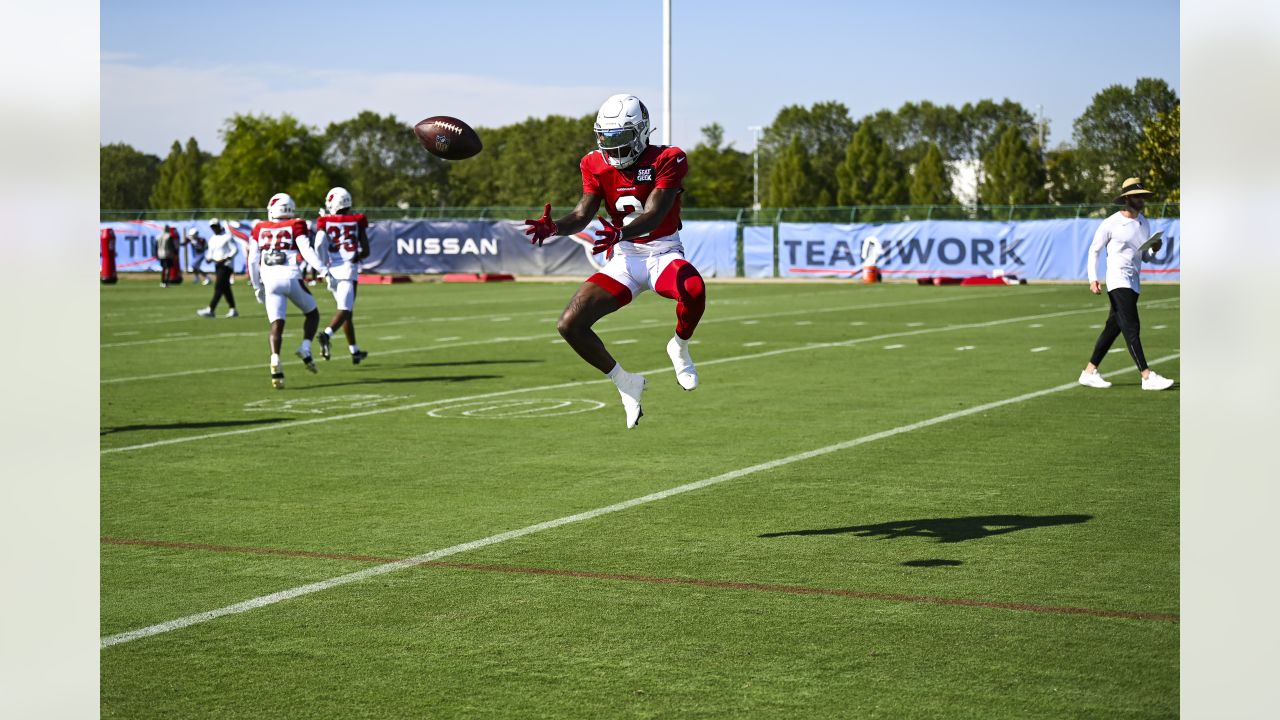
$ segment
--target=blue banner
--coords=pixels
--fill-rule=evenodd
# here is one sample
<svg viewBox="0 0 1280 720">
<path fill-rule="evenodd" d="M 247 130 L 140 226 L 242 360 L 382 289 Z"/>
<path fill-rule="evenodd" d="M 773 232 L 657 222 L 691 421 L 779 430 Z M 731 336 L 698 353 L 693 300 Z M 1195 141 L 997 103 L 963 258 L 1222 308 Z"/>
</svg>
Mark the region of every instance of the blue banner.
<svg viewBox="0 0 1280 720">
<path fill-rule="evenodd" d="M 596 220 L 579 234 L 547 239 L 540 248 L 529 244 L 522 221 L 424 220 L 420 221 L 380 221 L 371 223 L 369 230 L 371 254 L 363 266 L 370 272 L 415 274 L 428 273 L 502 273 L 529 275 L 587 277 L 602 267 L 605 260 L 603 253 L 593 255 L 591 251 L 599 224 Z M 687 258 L 706 277 L 734 276 L 736 223 L 730 221 L 687 222 L 680 232 Z"/>
<path fill-rule="evenodd" d="M 774 226 L 753 226 L 749 225 L 743 227 L 743 250 L 744 276 L 751 278 L 769 278 L 774 277 Z"/>
<path fill-rule="evenodd" d="M 883 224 L 810 224 L 780 223 L 778 231 L 779 272 L 784 277 L 852 277 L 860 274 L 866 261 L 871 258 L 884 276 L 901 278 L 942 276 L 961 277 L 999 274 L 1037 280 L 1087 280 L 1087 249 L 1102 219 L 1071 219 L 1012 222 L 972 221 L 927 221 Z M 1176 219 L 1151 219 L 1152 232 L 1164 231 L 1164 245 L 1153 262 L 1143 263 L 1142 274 L 1145 280 L 1180 281 L 1180 221 Z"/>
<path fill-rule="evenodd" d="M 179 236 L 179 256 L 182 273 L 188 272 L 194 260 L 190 246 L 181 244 L 187 229 L 194 226 L 206 241 L 212 236 L 208 221 L 172 220 L 108 222 L 100 223 L 100 228 L 111 228 L 115 235 L 117 272 L 140 272 L 145 271 L 158 272 L 161 266 L 155 256 L 156 240 L 166 226 L 175 227 Z M 233 263 L 235 273 L 244 272 L 246 255 L 245 251 L 248 232 L 254 221 L 250 220 L 240 220 L 241 228 L 230 231 L 242 241 Z M 213 264 L 206 262 L 203 267 L 206 272 L 213 272 Z"/>
<path fill-rule="evenodd" d="M 679 232 L 685 251 L 685 258 L 695 266 L 703 277 L 734 277 L 736 273 L 736 241 L 737 223 L 733 221 L 693 221 L 684 223 Z"/>
</svg>

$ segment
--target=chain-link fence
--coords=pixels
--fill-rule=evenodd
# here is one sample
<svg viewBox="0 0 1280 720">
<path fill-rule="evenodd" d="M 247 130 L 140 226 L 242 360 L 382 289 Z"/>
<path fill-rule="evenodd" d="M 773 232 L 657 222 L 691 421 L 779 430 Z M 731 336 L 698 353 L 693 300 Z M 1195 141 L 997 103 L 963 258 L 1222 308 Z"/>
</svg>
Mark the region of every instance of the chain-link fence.
<svg viewBox="0 0 1280 720">
<path fill-rule="evenodd" d="M 1043 219 L 1102 218 L 1116 211 L 1119 206 L 1111 203 L 1066 205 L 890 205 L 878 206 L 766 208 L 759 210 L 735 208 L 681 208 L 682 218 L 688 220 L 730 220 L 742 225 L 764 225 L 782 222 L 867 223 L 905 222 L 915 220 L 984 220 L 1007 221 Z M 541 215 L 542 207 L 497 206 L 477 207 L 442 207 L 386 207 L 364 208 L 363 212 L 372 220 L 463 219 L 497 219 L 520 220 Z M 213 217 L 242 218 L 258 217 L 264 214 L 262 208 L 202 208 L 196 209 L 123 210 L 102 210 L 100 216 L 102 221 L 209 219 Z M 1149 203 L 1144 213 L 1151 218 L 1180 218 L 1180 205 L 1176 203 Z"/>
</svg>

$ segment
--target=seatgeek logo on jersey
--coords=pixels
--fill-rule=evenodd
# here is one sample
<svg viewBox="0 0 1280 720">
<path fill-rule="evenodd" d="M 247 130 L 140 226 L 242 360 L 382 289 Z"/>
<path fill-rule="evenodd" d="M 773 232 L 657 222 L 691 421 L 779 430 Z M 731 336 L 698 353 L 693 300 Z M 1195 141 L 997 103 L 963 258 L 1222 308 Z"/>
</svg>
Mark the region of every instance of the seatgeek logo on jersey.
<svg viewBox="0 0 1280 720">
<path fill-rule="evenodd" d="M 637 171 L 636 180 L 637 183 L 646 182 L 654 182 L 653 174 L 655 169 L 651 167 L 644 167 L 646 168 L 641 168 Z"/>
<path fill-rule="evenodd" d="M 396 238 L 396 255 L 498 255 L 498 240 L 490 238 L 448 238 L 429 237 L 425 238 Z"/>
</svg>

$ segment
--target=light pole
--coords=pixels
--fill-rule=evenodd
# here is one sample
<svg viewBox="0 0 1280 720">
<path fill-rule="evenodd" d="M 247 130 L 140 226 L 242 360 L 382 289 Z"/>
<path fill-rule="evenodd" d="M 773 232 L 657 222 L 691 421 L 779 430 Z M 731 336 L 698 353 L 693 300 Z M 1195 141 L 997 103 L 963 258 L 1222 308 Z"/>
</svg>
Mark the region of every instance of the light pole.
<svg viewBox="0 0 1280 720">
<path fill-rule="evenodd" d="M 664 107 L 663 120 L 663 143 L 667 145 L 673 145 L 672 130 L 672 47 L 671 0 L 664 0 L 663 5 L 663 103 Z"/>
<path fill-rule="evenodd" d="M 759 197 L 759 142 L 762 130 L 762 126 L 749 126 L 747 129 L 753 133 L 754 140 L 753 161 L 753 210 L 757 212 L 761 209 Z"/>
</svg>

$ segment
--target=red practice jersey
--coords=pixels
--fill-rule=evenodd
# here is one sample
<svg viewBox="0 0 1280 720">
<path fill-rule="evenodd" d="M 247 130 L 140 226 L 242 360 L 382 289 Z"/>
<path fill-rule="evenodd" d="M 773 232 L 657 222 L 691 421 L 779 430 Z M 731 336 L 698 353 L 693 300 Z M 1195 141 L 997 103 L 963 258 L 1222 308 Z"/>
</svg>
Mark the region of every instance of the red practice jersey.
<svg viewBox="0 0 1280 720">
<path fill-rule="evenodd" d="M 308 235 L 307 228 L 305 221 L 301 219 L 284 219 L 284 220 L 260 222 L 253 227 L 251 234 L 252 242 L 259 252 L 271 250 L 283 251 L 290 254 L 291 259 L 296 257 L 298 248 L 297 239 Z"/>
<path fill-rule="evenodd" d="M 619 170 L 608 163 L 601 151 L 594 151 L 584 156 L 580 164 L 584 193 L 593 194 L 603 198 L 603 206 L 613 224 L 622 225 L 640 214 L 650 194 L 657 188 L 672 189 L 683 193 L 682 182 L 688 168 L 686 154 L 677 146 L 649 145 L 632 166 Z M 678 194 L 675 202 L 667 214 L 650 234 L 634 238 L 629 241 L 638 244 L 672 235 L 681 228 L 680 213 L 681 200 Z"/>
<path fill-rule="evenodd" d="M 326 234 L 329 265 L 348 264 L 356 264 L 360 249 L 359 242 L 360 231 L 368 229 L 368 222 L 365 214 L 349 214 L 345 215 L 322 215 L 316 222 L 317 237 L 322 230 Z"/>
</svg>

